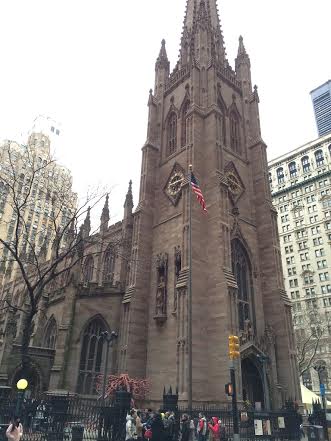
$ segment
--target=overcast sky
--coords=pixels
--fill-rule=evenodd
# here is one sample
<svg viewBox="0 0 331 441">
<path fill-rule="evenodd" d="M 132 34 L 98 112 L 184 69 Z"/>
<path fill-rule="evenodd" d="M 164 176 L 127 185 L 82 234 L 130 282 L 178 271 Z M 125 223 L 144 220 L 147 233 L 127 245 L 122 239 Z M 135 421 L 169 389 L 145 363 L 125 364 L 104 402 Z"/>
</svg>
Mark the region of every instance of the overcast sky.
<svg viewBox="0 0 331 441">
<path fill-rule="evenodd" d="M 133 179 L 136 205 L 139 184 L 141 149 L 146 137 L 148 91 L 154 85 L 154 64 L 160 48 L 161 39 L 166 38 L 168 54 L 172 68 L 177 60 L 186 0 L 0 0 L 0 48 L 1 54 L 0 77 L 0 138 L 18 139 L 21 132 L 28 131 L 35 116 L 45 114 L 61 122 L 63 127 L 61 145 L 57 152 L 58 158 L 72 170 L 76 190 L 83 192 L 87 184 L 93 186 L 100 183 L 113 187 L 111 198 L 111 213 L 113 221 L 121 218 L 124 199 L 129 179 Z M 269 160 L 317 137 L 309 91 L 331 78 L 330 33 L 331 0 L 218 0 L 221 21 L 230 64 L 234 66 L 239 34 L 243 35 L 246 48 L 251 58 L 253 82 L 259 86 L 261 122 L 263 137 L 269 147 Z"/>
</svg>

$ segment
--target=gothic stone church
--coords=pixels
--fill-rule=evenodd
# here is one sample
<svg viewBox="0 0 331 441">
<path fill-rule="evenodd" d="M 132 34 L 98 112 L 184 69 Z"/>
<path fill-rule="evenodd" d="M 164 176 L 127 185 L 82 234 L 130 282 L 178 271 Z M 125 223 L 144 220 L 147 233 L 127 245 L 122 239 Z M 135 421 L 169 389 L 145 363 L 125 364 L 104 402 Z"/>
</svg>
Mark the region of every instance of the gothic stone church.
<svg viewBox="0 0 331 441">
<path fill-rule="evenodd" d="M 206 201 L 208 213 L 204 214 L 194 198 L 192 210 L 192 268 L 193 280 L 192 303 L 193 325 L 193 402 L 225 402 L 224 384 L 229 381 L 228 358 L 228 337 L 231 332 L 240 336 L 241 360 L 237 363 L 239 398 L 265 404 L 271 401 L 273 407 L 279 407 L 286 397 L 300 398 L 290 304 L 284 289 L 275 209 L 272 205 L 268 182 L 266 146 L 261 137 L 257 88 L 252 86 L 250 61 L 241 36 L 234 71 L 227 60 L 216 0 L 187 0 L 179 60 L 171 72 L 164 40 L 155 67 L 155 84 L 149 95 L 147 140 L 143 147 L 139 203 L 133 213 L 131 186 L 126 198 L 123 222 L 108 227 L 108 200 L 103 210 L 101 228 L 94 245 L 99 257 L 88 257 L 83 264 L 83 271 L 76 270 L 65 289 L 59 281 L 43 299 L 35 325 L 30 351 L 35 360 L 30 382 L 38 389 L 65 389 L 85 395 L 95 395 L 95 379 L 103 370 L 105 350 L 100 334 L 105 330 L 118 330 L 119 337 L 112 350 L 110 371 L 148 379 L 152 383 L 148 399 L 152 403 L 160 400 L 164 385 L 178 388 L 180 401 L 186 402 L 188 389 L 188 301 L 189 189 L 187 173 L 190 163 L 199 181 Z M 20 317 L 9 311 L 0 348 L 0 380 L 11 383 L 19 373 L 12 369 L 18 361 L 18 345 L 20 337 Z M 125 240 L 120 251 L 112 245 L 124 236 Z M 84 223 L 84 235 L 89 236 L 89 218 Z M 122 258 L 126 253 L 132 255 L 129 260 Z"/>
</svg>

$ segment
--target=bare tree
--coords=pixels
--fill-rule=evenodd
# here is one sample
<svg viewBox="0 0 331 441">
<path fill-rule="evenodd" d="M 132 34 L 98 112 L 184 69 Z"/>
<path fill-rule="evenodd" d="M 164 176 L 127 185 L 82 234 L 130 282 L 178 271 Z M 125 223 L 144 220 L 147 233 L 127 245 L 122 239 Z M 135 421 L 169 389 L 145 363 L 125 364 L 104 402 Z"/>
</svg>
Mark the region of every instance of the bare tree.
<svg viewBox="0 0 331 441">
<path fill-rule="evenodd" d="M 72 190 L 71 176 L 64 168 L 57 165 L 47 149 L 40 149 L 31 141 L 26 147 L 9 142 L 0 149 L 0 209 L 2 205 L 2 225 L 6 227 L 0 237 L 0 267 L 4 274 L 4 282 L 19 278 L 24 287 L 26 307 L 21 309 L 25 316 L 22 333 L 21 350 L 22 368 L 26 368 L 30 364 L 28 349 L 33 329 L 34 318 L 38 311 L 40 301 L 47 287 L 53 282 L 85 259 L 88 248 L 86 244 L 90 239 L 90 211 L 105 195 L 99 191 L 91 192 L 82 203 L 77 204 L 77 196 Z M 18 308 L 7 296 L 2 303 L 2 308 Z"/>
<path fill-rule="evenodd" d="M 321 348 L 325 345 L 325 341 L 329 339 L 329 332 L 331 324 L 330 320 L 316 309 L 311 310 L 307 310 L 304 315 L 294 315 L 297 355 L 299 374 L 301 376 L 311 369 L 320 355 Z"/>
</svg>

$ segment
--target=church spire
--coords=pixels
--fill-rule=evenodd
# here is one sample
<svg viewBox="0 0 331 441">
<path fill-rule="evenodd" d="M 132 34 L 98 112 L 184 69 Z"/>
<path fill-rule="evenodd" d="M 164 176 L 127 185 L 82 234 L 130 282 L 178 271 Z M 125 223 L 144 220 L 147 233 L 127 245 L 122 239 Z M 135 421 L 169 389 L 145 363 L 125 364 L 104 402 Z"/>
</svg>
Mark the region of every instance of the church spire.
<svg viewBox="0 0 331 441">
<path fill-rule="evenodd" d="M 90 215 L 91 208 L 89 206 L 87 209 L 86 217 L 82 226 L 83 238 L 85 238 L 89 237 L 90 232 L 91 228 L 91 224 Z"/>
<path fill-rule="evenodd" d="M 102 234 L 106 233 L 108 229 L 108 223 L 110 218 L 109 211 L 109 194 L 107 193 L 104 206 L 102 212 L 100 220 L 100 230 Z"/>
<path fill-rule="evenodd" d="M 190 64 L 191 60 L 196 59 L 199 55 L 201 58 L 201 50 L 206 50 L 205 45 L 206 39 L 202 37 L 200 46 L 196 35 L 204 31 L 208 33 L 207 42 L 208 49 L 207 51 L 208 57 L 213 59 L 218 64 L 226 64 L 226 55 L 224 41 L 221 28 L 216 0 L 187 0 L 186 11 L 184 21 L 181 43 L 181 52 L 180 57 L 182 65 Z"/>
<path fill-rule="evenodd" d="M 133 204 L 132 185 L 132 180 L 130 180 L 129 185 L 128 191 L 126 195 L 124 206 L 124 218 L 126 218 L 130 215 L 132 214 Z"/>
<path fill-rule="evenodd" d="M 160 68 L 164 68 L 164 69 L 169 71 L 170 64 L 168 58 L 165 45 L 166 45 L 166 43 L 164 39 L 163 39 L 161 43 L 161 47 L 159 55 L 156 62 L 156 69 Z"/>
</svg>

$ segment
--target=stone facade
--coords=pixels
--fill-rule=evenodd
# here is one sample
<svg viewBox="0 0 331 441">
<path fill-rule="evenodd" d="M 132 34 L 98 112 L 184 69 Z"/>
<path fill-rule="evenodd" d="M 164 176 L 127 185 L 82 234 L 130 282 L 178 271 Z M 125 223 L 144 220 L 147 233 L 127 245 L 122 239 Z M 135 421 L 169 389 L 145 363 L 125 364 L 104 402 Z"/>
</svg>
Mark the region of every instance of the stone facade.
<svg viewBox="0 0 331 441">
<path fill-rule="evenodd" d="M 320 342 L 315 349 L 315 343 L 305 351 L 307 362 L 316 348 L 316 354 L 312 367 L 303 374 L 303 384 L 319 394 L 319 381 L 317 372 L 313 369 L 314 365 L 324 364 L 326 368 L 323 374 L 326 387 L 326 393 L 331 397 L 331 357 L 331 276 L 330 272 L 331 258 L 331 135 L 325 135 L 269 162 L 269 177 L 273 200 L 275 206 L 279 214 L 278 223 L 286 290 L 292 303 L 292 308 L 294 327 L 298 337 L 299 348 L 302 348 L 304 343 L 312 334 L 312 328 L 316 327 L 322 333 Z"/>
<path fill-rule="evenodd" d="M 241 362 L 237 362 L 239 398 L 277 407 L 288 397 L 300 399 L 291 316 L 291 305 L 284 288 L 277 224 L 277 213 L 273 206 L 269 187 L 266 148 L 260 133 L 257 87 L 252 87 L 249 58 L 241 37 L 234 71 L 230 66 L 227 59 L 215 0 L 188 0 L 186 10 L 179 61 L 171 73 L 164 40 L 156 63 L 154 90 L 150 90 L 147 139 L 143 148 L 139 202 L 133 215 L 131 191 L 127 196 L 123 222 L 101 232 L 94 238 L 89 238 L 89 247 L 101 247 L 97 263 L 83 262 L 83 271 L 77 268 L 67 287 L 57 290 L 53 287 L 45 302 L 44 314 L 40 314 L 40 329 L 47 347 L 54 346 L 54 362 L 50 377 L 50 388 L 66 388 L 84 393 L 93 392 L 94 375 L 102 370 L 104 354 L 95 349 L 102 329 L 119 330 L 119 338 L 112 353 L 112 369 L 120 373 L 126 372 L 131 376 L 149 379 L 152 385 L 148 400 L 156 404 L 161 398 L 164 385 L 178 387 L 180 400 L 184 405 L 188 398 L 188 342 L 189 206 L 190 191 L 187 176 L 190 163 L 200 183 L 207 205 L 208 214 L 204 214 L 194 197 L 192 201 L 192 226 L 193 402 L 225 402 L 224 384 L 229 381 L 228 336 L 232 333 L 239 335 L 241 343 Z M 114 274 L 109 282 L 101 277 L 105 251 L 113 241 L 122 245 L 117 255 Z M 32 346 L 40 346 L 36 336 Z M 129 260 L 122 256 L 130 251 Z M 108 216 L 106 206 L 102 215 Z"/>
</svg>

